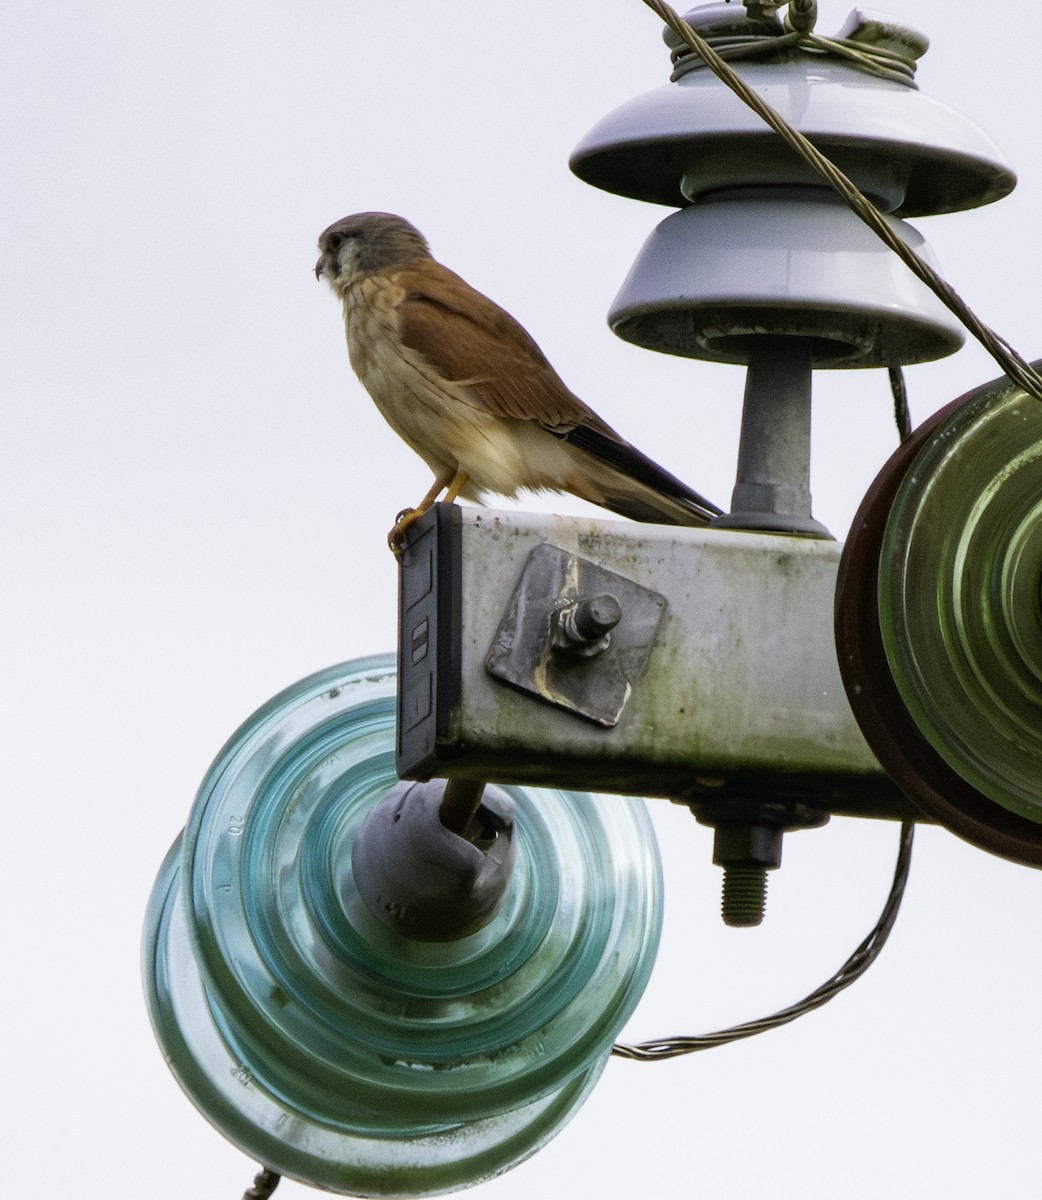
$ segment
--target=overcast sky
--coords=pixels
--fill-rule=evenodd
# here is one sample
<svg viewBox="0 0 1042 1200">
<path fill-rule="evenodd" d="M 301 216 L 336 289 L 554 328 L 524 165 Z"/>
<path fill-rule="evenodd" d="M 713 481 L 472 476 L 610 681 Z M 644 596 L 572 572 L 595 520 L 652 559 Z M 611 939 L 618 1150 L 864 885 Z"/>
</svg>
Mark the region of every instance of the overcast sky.
<svg viewBox="0 0 1042 1200">
<path fill-rule="evenodd" d="M 197 1115 L 166 1069 L 148 1026 L 139 980 L 138 945 L 146 895 L 209 762 L 234 728 L 265 699 L 312 670 L 394 647 L 396 573 L 383 539 L 395 513 L 427 490 L 428 471 L 385 427 L 348 368 L 338 303 L 312 276 L 317 232 L 350 211 L 381 208 L 405 214 L 428 235 L 435 253 L 521 319 L 575 391 L 652 456 L 725 505 L 733 482 L 742 371 L 652 355 L 614 339 L 604 314 L 661 210 L 591 190 L 568 172 L 569 151 L 603 114 L 669 76 L 657 18 L 638 0 L 578 4 L 335 0 L 155 0 L 6 5 L 0 83 L 4 190 L 2 378 L 3 714 L 5 780 L 2 897 L 6 1195 L 238 1200 L 256 1168 Z M 614 1062 L 574 1122 L 533 1160 L 473 1193 L 475 1200 L 588 1195 L 810 1200 L 1037 1195 L 1040 878 L 928 828 L 920 832 L 905 906 L 890 944 L 868 976 L 824 1009 L 776 1033 L 665 1065 Z M 835 970 L 872 926 L 889 887 L 898 831 L 889 824 L 845 821 L 789 837 L 762 929 L 729 932 L 720 925 L 710 835 L 679 809 L 656 802 L 667 876 L 667 926 L 657 969 L 628 1037 L 701 1032 L 768 1013 L 804 995 Z M 893 10 L 933 39 L 918 76 L 925 93 L 958 107 L 992 134 L 1021 177 L 1014 195 L 991 209 L 918 221 L 955 288 L 1027 358 L 1042 355 L 1034 296 L 1042 239 L 1041 105 L 1034 1 L 892 0 Z M 816 513 L 839 537 L 894 441 L 884 372 L 836 372 L 817 377 L 813 485 Z M 915 420 L 998 372 L 984 352 L 971 345 L 949 360 L 908 371 Z M 848 16 L 846 0 L 821 0 L 819 30 L 832 33 Z M 585 512 L 577 502 L 541 500 L 544 511 Z"/>
</svg>

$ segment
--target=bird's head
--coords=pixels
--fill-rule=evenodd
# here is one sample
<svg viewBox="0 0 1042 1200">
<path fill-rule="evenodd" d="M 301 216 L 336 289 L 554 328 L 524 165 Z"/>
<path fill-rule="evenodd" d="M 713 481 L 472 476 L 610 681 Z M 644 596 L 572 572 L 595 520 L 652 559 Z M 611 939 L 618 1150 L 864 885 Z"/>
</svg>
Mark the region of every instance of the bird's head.
<svg viewBox="0 0 1042 1200">
<path fill-rule="evenodd" d="M 415 260 L 429 257 L 429 248 L 422 234 L 411 224 L 399 216 L 380 212 L 366 212 L 352 215 L 339 220 L 323 231 L 318 240 L 320 255 L 315 267 L 316 278 L 325 278 L 335 292 L 342 297 L 354 282 L 370 274 L 407 264 Z"/>
</svg>

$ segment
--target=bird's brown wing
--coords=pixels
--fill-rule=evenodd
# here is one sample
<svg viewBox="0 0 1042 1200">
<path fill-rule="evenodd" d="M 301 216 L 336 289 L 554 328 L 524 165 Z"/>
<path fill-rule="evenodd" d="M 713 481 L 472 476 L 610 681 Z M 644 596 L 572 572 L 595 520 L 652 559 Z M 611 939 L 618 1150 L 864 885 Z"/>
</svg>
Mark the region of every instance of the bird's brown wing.
<svg viewBox="0 0 1042 1200">
<path fill-rule="evenodd" d="M 566 387 L 534 340 L 514 318 L 443 265 L 427 259 L 420 270 L 404 267 L 392 273 L 392 281 L 405 295 L 397 307 L 401 343 L 418 352 L 447 379 L 468 381 L 491 413 L 504 417 L 533 421 L 613 471 L 667 498 L 667 512 L 653 502 L 637 502 L 630 496 L 611 496 L 610 474 L 600 481 L 605 498 L 598 501 L 609 509 L 638 520 L 664 520 L 682 523 L 703 523 L 721 510 L 631 445 Z"/>
<path fill-rule="evenodd" d="M 586 427 L 609 439 L 622 441 L 618 434 L 567 388 L 530 335 L 515 319 L 449 269 L 430 259 L 419 269 L 404 267 L 392 273 L 393 283 L 406 294 L 397 308 L 400 336 L 404 345 L 418 352 L 449 380 L 468 380 L 491 412 L 502 417 L 536 421 L 552 432 L 566 433 L 575 426 Z"/>
</svg>

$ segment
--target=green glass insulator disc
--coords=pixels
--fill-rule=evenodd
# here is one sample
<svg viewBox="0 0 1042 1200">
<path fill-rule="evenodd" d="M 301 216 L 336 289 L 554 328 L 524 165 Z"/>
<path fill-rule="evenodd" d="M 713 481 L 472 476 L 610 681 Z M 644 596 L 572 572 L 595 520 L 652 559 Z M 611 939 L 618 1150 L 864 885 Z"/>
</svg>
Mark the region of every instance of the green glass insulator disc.
<svg viewBox="0 0 1042 1200">
<path fill-rule="evenodd" d="M 976 391 L 933 432 L 909 468 L 896 495 L 883 536 L 879 562 L 878 607 L 883 644 L 895 684 L 914 723 L 941 758 L 979 792 L 1012 813 L 1042 824 L 1042 403 L 1005 379 Z"/>
</svg>

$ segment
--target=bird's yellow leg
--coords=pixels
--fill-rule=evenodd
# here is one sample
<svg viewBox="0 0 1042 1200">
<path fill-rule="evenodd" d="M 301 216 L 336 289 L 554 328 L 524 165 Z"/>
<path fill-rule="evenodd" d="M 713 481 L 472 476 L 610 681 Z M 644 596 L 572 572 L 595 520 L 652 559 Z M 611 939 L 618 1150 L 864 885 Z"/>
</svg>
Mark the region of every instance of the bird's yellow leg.
<svg viewBox="0 0 1042 1200">
<path fill-rule="evenodd" d="M 448 503 L 453 503 L 469 480 L 469 476 L 467 472 L 459 470 L 448 487 L 444 500 Z"/>
<path fill-rule="evenodd" d="M 447 472 L 437 477 L 425 496 L 415 508 L 406 509 L 399 513 L 395 523 L 388 535 L 388 544 L 397 557 L 400 553 L 401 546 L 405 533 L 410 526 L 432 506 L 441 491 L 447 488 L 445 499 L 448 503 L 453 503 L 470 478 L 466 472 L 460 470 L 454 473 Z"/>
</svg>

